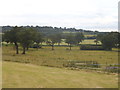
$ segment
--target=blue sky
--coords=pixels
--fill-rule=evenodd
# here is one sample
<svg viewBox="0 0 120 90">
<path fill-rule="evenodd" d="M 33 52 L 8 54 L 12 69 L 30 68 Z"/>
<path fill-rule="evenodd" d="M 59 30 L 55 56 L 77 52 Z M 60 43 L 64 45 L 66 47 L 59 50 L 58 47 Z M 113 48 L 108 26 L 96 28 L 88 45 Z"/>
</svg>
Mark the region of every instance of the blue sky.
<svg viewBox="0 0 120 90">
<path fill-rule="evenodd" d="M 0 24 L 1 26 L 10 25 L 14 26 L 16 25 L 20 26 L 22 25 L 27 26 L 25 25 L 30 25 L 37 26 L 35 25 L 43 26 L 64 27 L 88 29 L 102 31 L 117 31 L 118 29 L 118 1 L 120 0 L 1 0 L 0 11 L 1 11 L 0 16 Z"/>
</svg>

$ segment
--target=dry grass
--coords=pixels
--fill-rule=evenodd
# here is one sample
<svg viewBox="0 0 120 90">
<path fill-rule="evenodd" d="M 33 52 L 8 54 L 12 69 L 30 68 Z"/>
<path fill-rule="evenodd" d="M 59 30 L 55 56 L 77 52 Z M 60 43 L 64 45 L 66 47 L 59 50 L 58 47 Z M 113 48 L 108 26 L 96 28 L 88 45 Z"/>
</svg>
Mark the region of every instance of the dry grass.
<svg viewBox="0 0 120 90">
<path fill-rule="evenodd" d="M 29 50 L 26 55 L 22 55 L 22 54 L 17 55 L 15 54 L 15 50 L 13 50 L 13 46 L 3 46 L 3 60 L 19 61 L 23 61 L 22 60 L 27 62 L 28 61 L 32 61 L 33 63 L 37 63 L 38 65 L 38 62 L 41 63 L 47 62 L 51 63 L 49 62 L 54 61 L 60 60 L 58 61 L 73 60 L 88 61 L 96 61 L 101 64 L 117 64 L 118 62 L 118 52 L 116 51 L 97 51 L 83 50 L 79 50 L 79 47 L 73 47 L 71 51 L 70 50 L 66 50 L 67 47 L 55 47 L 55 51 L 54 49 L 52 52 L 51 47 L 43 47 L 43 49 L 38 49 L 40 50 L 34 49 L 29 49 Z M 20 52 L 21 54 L 21 51 Z"/>
<path fill-rule="evenodd" d="M 117 88 L 118 86 L 118 79 L 117 75 L 110 75 L 93 72 L 77 71 L 69 70 L 62 68 L 56 68 L 50 67 L 38 66 L 27 64 L 21 63 L 23 64 L 18 63 L 8 62 L 3 62 L 3 88 Z"/>
<path fill-rule="evenodd" d="M 32 88 L 116 88 L 118 87 L 117 82 L 118 82 L 118 78 L 117 75 L 109 75 L 101 73 L 98 73 L 89 71 L 89 72 L 82 70 L 78 71 L 70 70 L 63 68 L 56 68 L 50 67 L 38 66 L 27 64 L 25 64 L 25 62 L 31 62 L 29 63 L 41 65 L 45 64 L 51 66 L 55 66 L 57 67 L 62 66 L 62 61 L 72 60 L 89 61 L 96 61 L 101 64 L 106 64 L 106 62 L 109 64 L 113 64 L 118 63 L 118 53 L 115 48 L 113 51 L 92 51 L 88 50 L 84 51 L 83 50 L 79 50 L 79 47 L 73 47 L 71 51 L 70 50 L 66 50 L 67 47 L 55 47 L 55 50 L 53 51 L 52 52 L 51 47 L 45 46 L 44 45 L 43 49 L 32 49 L 30 48 L 25 55 L 20 54 L 16 55 L 13 47 L 12 45 L 10 46 L 3 46 L 2 49 L 3 49 L 2 54 L 3 60 L 9 61 L 24 62 L 24 63 L 20 64 L 20 63 L 7 62 L 3 62 L 3 88 L 29 88 L 27 87 Z M 20 47 L 20 52 L 21 54 L 22 50 Z"/>
</svg>

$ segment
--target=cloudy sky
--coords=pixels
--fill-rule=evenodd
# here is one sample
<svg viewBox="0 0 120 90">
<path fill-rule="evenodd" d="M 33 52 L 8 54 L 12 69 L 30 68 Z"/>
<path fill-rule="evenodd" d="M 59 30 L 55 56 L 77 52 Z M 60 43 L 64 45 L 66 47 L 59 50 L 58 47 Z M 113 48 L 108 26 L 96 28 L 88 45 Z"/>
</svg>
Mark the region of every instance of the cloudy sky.
<svg viewBox="0 0 120 90">
<path fill-rule="evenodd" d="M 0 12 L 1 10 L 0 17 L 0 26 L 10 25 L 14 26 L 17 25 L 19 26 L 24 25 L 22 26 L 30 25 L 37 26 L 35 25 L 44 26 L 63 27 L 74 28 L 78 28 L 94 30 L 103 31 L 117 31 L 118 27 L 118 1 L 120 0 L 1 0 L 0 5 Z"/>
</svg>

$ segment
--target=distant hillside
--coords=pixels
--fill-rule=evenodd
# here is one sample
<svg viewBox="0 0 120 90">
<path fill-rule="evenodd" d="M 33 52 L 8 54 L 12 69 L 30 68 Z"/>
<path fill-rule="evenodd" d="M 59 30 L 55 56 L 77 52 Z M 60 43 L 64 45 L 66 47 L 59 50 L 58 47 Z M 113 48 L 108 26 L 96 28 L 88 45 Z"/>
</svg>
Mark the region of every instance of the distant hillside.
<svg viewBox="0 0 120 90">
<path fill-rule="evenodd" d="M 86 35 L 93 35 L 101 33 L 105 33 L 106 32 L 101 32 L 89 30 L 77 29 L 73 28 L 69 28 L 63 27 L 65 28 L 58 27 L 44 26 L 35 26 L 37 27 L 31 26 L 24 26 L 22 27 L 28 28 L 32 28 L 38 30 L 38 31 L 46 34 L 57 33 L 67 33 L 65 32 L 70 33 L 81 32 L 85 34 Z M 12 29 L 12 26 L 3 26 L 2 29 L 3 33 L 4 32 L 8 30 Z"/>
</svg>

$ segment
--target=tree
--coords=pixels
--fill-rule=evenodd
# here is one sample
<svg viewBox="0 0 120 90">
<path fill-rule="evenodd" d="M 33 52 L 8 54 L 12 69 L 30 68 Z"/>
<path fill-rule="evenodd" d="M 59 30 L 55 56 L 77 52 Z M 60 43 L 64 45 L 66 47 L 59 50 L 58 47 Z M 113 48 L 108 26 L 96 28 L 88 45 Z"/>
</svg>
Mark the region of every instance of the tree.
<svg viewBox="0 0 120 90">
<path fill-rule="evenodd" d="M 62 34 L 61 33 L 57 33 L 56 36 L 56 40 L 58 44 L 59 45 L 60 45 L 62 37 Z"/>
<path fill-rule="evenodd" d="M 49 40 L 48 39 L 47 43 L 52 46 L 52 50 L 54 50 L 54 44 L 58 42 L 57 40 L 57 36 L 54 34 L 52 34 L 48 36 Z"/>
<path fill-rule="evenodd" d="M 75 39 L 78 45 L 80 45 L 78 44 L 84 40 L 84 36 L 83 33 L 76 33 L 75 35 Z"/>
<path fill-rule="evenodd" d="M 103 48 L 106 50 L 112 50 L 112 46 L 113 48 L 115 44 L 114 40 L 113 35 L 109 34 L 105 35 L 104 35 L 101 41 L 102 43 Z"/>
<path fill-rule="evenodd" d="M 98 34 L 96 38 L 97 41 L 101 41 L 103 39 L 104 35 L 105 34 Z"/>
<path fill-rule="evenodd" d="M 119 35 L 120 33 L 118 32 L 109 32 L 111 33 L 103 34 L 99 34 L 97 35 L 97 39 L 95 40 L 101 41 L 103 48 L 107 50 L 112 50 L 113 47 L 119 47 L 120 43 L 119 42 Z"/>
<path fill-rule="evenodd" d="M 12 43 L 14 43 L 14 44 L 16 48 L 16 54 L 19 54 L 18 47 L 19 37 L 18 33 L 19 33 L 21 28 L 16 26 L 14 27 L 10 30 L 5 32 L 4 35 L 4 41 Z"/>
<path fill-rule="evenodd" d="M 118 48 L 120 48 L 120 31 L 118 34 Z"/>
<path fill-rule="evenodd" d="M 104 34 L 99 34 L 96 36 L 96 40 L 93 41 L 96 43 L 96 46 L 98 42 L 99 44 L 99 40 L 101 42 L 104 36 Z"/>
<path fill-rule="evenodd" d="M 119 40 L 119 35 L 120 33 L 116 32 L 112 32 L 110 33 L 109 33 L 113 38 L 114 47 L 119 47 L 119 43 L 120 45 Z"/>
<path fill-rule="evenodd" d="M 10 40 L 6 39 L 5 34 L 2 34 L 2 38 L 1 42 L 5 42 L 9 43 L 9 41 Z"/>
<path fill-rule="evenodd" d="M 37 44 L 38 47 L 40 42 L 42 47 L 42 42 L 44 42 L 44 39 L 42 33 L 38 32 L 37 31 L 34 42 L 38 43 Z"/>
<path fill-rule="evenodd" d="M 32 44 L 35 39 L 36 34 L 36 30 L 35 30 L 31 28 L 23 28 L 23 26 L 19 34 L 19 41 L 23 48 L 23 53 L 21 54 L 25 54 L 26 48 L 27 48 Z"/>
<path fill-rule="evenodd" d="M 75 39 L 75 36 L 72 34 L 70 34 L 66 36 L 66 43 L 68 43 L 69 48 L 70 46 L 70 51 L 73 44 L 77 44 L 78 43 Z"/>
</svg>

